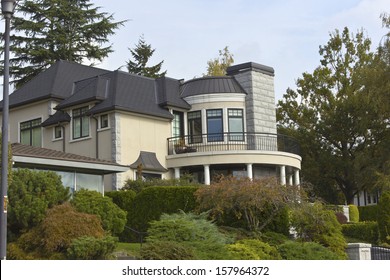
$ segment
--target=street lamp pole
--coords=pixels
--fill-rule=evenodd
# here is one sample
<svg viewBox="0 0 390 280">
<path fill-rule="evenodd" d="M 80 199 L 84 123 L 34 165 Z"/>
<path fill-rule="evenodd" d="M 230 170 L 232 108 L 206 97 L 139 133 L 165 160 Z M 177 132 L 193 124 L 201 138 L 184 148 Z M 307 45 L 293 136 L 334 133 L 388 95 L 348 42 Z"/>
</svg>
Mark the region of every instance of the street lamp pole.
<svg viewBox="0 0 390 280">
<path fill-rule="evenodd" d="M 5 19 L 4 48 L 4 73 L 3 94 L 2 127 L 2 139 L 1 162 L 1 217 L 0 240 L 0 260 L 6 260 L 7 233 L 7 199 L 8 177 L 8 142 L 9 96 L 9 64 L 10 42 L 10 23 L 16 4 L 16 0 L 1 0 L 2 13 Z"/>
</svg>

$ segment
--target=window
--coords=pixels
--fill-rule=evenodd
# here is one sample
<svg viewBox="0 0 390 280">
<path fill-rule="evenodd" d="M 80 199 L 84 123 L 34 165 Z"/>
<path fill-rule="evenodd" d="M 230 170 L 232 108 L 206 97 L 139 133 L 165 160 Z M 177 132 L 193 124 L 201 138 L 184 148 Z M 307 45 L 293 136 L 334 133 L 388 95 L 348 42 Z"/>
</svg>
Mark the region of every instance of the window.
<svg viewBox="0 0 390 280">
<path fill-rule="evenodd" d="M 83 108 L 76 109 L 72 111 L 73 123 L 73 139 L 77 139 L 90 136 L 89 135 L 89 117 L 85 115 L 89 107 L 81 107 Z"/>
<path fill-rule="evenodd" d="M 173 121 L 173 137 L 180 137 L 184 135 L 184 116 L 183 112 L 173 111 L 174 118 Z"/>
<path fill-rule="evenodd" d="M 100 118 L 100 128 L 105 128 L 109 127 L 108 114 L 103 114 L 105 115 L 101 115 Z"/>
<path fill-rule="evenodd" d="M 61 139 L 62 137 L 62 127 L 60 126 L 55 126 L 54 129 L 54 139 Z"/>
<path fill-rule="evenodd" d="M 222 109 L 214 109 L 212 110 L 207 110 L 207 129 L 208 137 L 207 135 L 208 142 L 222 141 L 224 140 L 223 133 L 223 126 Z"/>
<path fill-rule="evenodd" d="M 243 110 L 241 109 L 228 109 L 228 115 L 229 135 L 229 140 L 232 141 L 244 141 L 244 135 L 243 114 Z"/>
<path fill-rule="evenodd" d="M 189 143 L 202 143 L 202 128 L 201 111 L 196 111 L 192 112 L 189 112 L 187 116 L 188 118 L 188 127 L 189 139 Z"/>
<path fill-rule="evenodd" d="M 27 121 L 20 123 L 20 143 L 26 145 L 41 147 L 41 118 L 38 118 L 33 120 Z"/>
</svg>

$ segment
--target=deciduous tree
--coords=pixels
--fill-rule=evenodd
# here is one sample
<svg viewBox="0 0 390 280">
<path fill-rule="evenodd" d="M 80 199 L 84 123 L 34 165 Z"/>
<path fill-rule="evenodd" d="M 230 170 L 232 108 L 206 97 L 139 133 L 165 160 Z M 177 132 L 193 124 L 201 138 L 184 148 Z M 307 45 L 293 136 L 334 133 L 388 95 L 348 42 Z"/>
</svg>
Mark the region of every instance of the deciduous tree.
<svg viewBox="0 0 390 280">
<path fill-rule="evenodd" d="M 207 62 L 207 73 L 203 75 L 206 76 L 225 76 L 227 68 L 233 64 L 234 62 L 233 54 L 231 54 L 228 48 L 228 46 L 226 46 L 223 50 L 219 50 L 219 57 L 212 59 Z"/>
</svg>

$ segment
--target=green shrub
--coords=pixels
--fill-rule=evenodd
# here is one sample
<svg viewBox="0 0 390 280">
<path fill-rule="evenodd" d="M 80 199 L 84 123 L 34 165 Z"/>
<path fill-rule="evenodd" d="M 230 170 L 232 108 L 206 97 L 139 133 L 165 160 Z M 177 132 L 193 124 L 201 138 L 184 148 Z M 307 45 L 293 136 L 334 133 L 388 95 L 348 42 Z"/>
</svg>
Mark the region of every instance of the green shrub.
<svg viewBox="0 0 390 280">
<path fill-rule="evenodd" d="M 367 206 L 359 206 L 358 208 L 360 219 L 360 221 L 377 221 L 378 219 L 378 205 L 371 205 Z"/>
<path fill-rule="evenodd" d="M 111 198 L 113 202 L 123 210 L 127 212 L 131 211 L 133 207 L 133 202 L 136 195 L 135 191 L 129 190 L 119 190 L 121 191 L 116 191 L 106 192 L 105 195 L 106 196 Z"/>
<path fill-rule="evenodd" d="M 106 236 L 102 238 L 96 238 L 88 236 L 84 236 L 73 240 L 70 246 L 67 250 L 67 258 L 71 260 L 103 260 L 112 258 L 112 254 L 116 248 L 116 244 L 117 238 L 110 236 Z"/>
<path fill-rule="evenodd" d="M 349 208 L 349 216 L 350 222 L 355 223 L 359 222 L 359 210 L 357 206 L 352 204 L 348 206 Z"/>
<path fill-rule="evenodd" d="M 378 219 L 379 237 L 381 242 L 385 243 L 390 244 L 390 191 L 386 191 L 381 194 L 378 205 Z"/>
<path fill-rule="evenodd" d="M 189 247 L 180 243 L 175 242 L 171 241 L 155 241 L 157 242 L 152 242 L 144 244 L 141 250 L 140 256 L 144 260 L 190 260 L 194 259 L 194 255 L 193 250 Z"/>
<path fill-rule="evenodd" d="M 272 246 L 276 247 L 284 243 L 290 239 L 286 236 L 286 235 L 274 232 L 266 232 L 261 235 L 261 240 L 271 245 Z"/>
<path fill-rule="evenodd" d="M 136 195 L 133 205 L 133 209 L 128 214 L 128 226 L 139 231 L 143 232 L 147 231 L 150 222 L 154 220 L 158 220 L 163 213 L 175 213 L 179 210 L 187 211 L 192 211 L 196 205 L 194 194 L 198 187 L 169 186 L 171 187 L 152 187 L 146 188 Z M 132 232 L 125 231 L 126 235 Z"/>
<path fill-rule="evenodd" d="M 144 189 L 149 187 L 176 186 L 198 186 L 199 184 L 193 181 L 192 175 L 188 174 L 189 175 L 184 175 L 179 179 L 167 179 L 151 178 L 147 180 L 132 180 L 130 179 L 126 180 L 125 184 L 122 190 L 131 190 L 137 193 L 138 193 Z"/>
<path fill-rule="evenodd" d="M 276 248 L 266 243 L 256 239 L 243 239 L 233 244 L 227 245 L 229 251 L 233 259 L 242 260 L 273 260 L 282 259 Z"/>
<path fill-rule="evenodd" d="M 329 249 L 317 243 L 313 242 L 302 242 L 288 241 L 278 247 L 278 250 L 283 260 L 333 260 L 344 259 L 337 254 L 333 252 Z"/>
<path fill-rule="evenodd" d="M 304 241 L 318 242 L 319 243 L 330 249 L 341 257 L 346 257 L 345 248 L 347 244 L 343 235 L 341 226 L 337 220 L 333 210 L 325 210 L 324 206 L 320 203 L 316 203 L 310 204 L 302 203 L 299 208 L 294 209 L 292 212 L 292 217 L 291 224 L 296 230 L 299 238 Z"/>
<path fill-rule="evenodd" d="M 126 222 L 126 212 L 121 209 L 114 203 L 110 197 L 103 197 L 101 193 L 93 191 L 82 189 L 76 192 L 75 192 L 71 203 L 77 211 L 85 213 L 92 214 L 99 216 L 101 220 L 102 224 L 104 230 L 108 231 L 114 235 L 120 234 L 124 229 Z"/>
<path fill-rule="evenodd" d="M 342 225 L 342 231 L 344 235 L 344 236 L 365 242 L 374 244 L 378 244 L 379 237 L 378 224 L 377 222 L 369 221 L 365 222 L 362 222 L 347 224 Z"/>
</svg>

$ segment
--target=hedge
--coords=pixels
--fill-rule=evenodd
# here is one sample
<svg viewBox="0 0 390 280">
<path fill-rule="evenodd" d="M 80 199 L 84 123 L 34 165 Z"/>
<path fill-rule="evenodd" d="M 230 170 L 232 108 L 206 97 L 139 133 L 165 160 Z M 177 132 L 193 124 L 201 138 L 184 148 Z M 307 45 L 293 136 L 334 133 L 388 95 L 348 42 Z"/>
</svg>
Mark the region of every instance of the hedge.
<svg viewBox="0 0 390 280">
<path fill-rule="evenodd" d="M 348 205 L 349 209 L 349 216 L 350 222 L 355 223 L 359 222 L 360 217 L 359 216 L 359 210 L 357 206 L 355 205 Z"/>
<path fill-rule="evenodd" d="M 367 222 L 362 222 L 346 224 L 342 225 L 342 229 L 343 235 L 347 237 L 356 239 L 365 242 L 373 244 L 378 244 L 379 236 L 378 227 L 378 223 L 373 221 L 365 221 Z"/>
<path fill-rule="evenodd" d="M 360 219 L 360 221 L 377 221 L 378 215 L 378 206 L 376 205 L 371 205 L 369 206 L 360 206 L 358 207 Z"/>
</svg>

